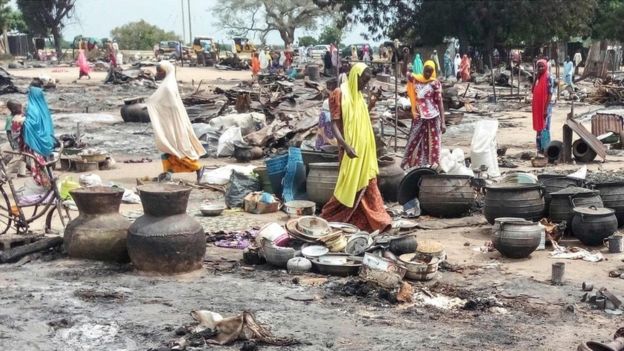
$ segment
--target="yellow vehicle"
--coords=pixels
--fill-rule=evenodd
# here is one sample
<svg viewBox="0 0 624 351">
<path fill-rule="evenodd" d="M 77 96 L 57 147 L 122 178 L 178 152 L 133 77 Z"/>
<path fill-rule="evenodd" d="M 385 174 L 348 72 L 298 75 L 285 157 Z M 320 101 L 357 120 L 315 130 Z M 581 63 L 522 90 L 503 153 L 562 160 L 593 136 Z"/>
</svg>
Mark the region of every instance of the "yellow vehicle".
<svg viewBox="0 0 624 351">
<path fill-rule="evenodd" d="M 194 37 L 192 49 L 193 53 L 197 58 L 197 65 L 209 65 L 211 66 L 210 62 L 214 63 L 218 63 L 219 57 L 219 47 L 217 43 L 212 38 L 206 37 Z"/>
<path fill-rule="evenodd" d="M 248 40 L 250 39 L 244 38 L 233 38 L 234 44 L 232 48 L 232 53 L 236 54 L 241 60 L 245 60 L 250 61 L 251 59 L 251 55 L 256 49 L 255 45 Z"/>
</svg>

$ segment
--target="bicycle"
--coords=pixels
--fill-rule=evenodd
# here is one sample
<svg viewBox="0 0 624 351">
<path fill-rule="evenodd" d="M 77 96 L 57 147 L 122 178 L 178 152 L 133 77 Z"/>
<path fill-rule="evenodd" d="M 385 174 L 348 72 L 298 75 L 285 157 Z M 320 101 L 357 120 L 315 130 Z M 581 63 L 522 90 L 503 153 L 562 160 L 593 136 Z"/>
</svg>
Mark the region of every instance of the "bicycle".
<svg viewBox="0 0 624 351">
<path fill-rule="evenodd" d="M 31 233 L 30 228 L 34 222 L 45 215 L 45 234 L 54 234 L 61 233 L 71 218 L 68 208 L 63 203 L 58 186 L 58 178 L 54 176 L 53 171 L 54 166 L 60 159 L 63 149 L 62 143 L 58 152 L 59 156 L 54 159 L 43 164 L 39 163 L 34 155 L 25 152 L 7 151 L 1 153 L 25 157 L 33 161 L 32 166 L 41 168 L 50 181 L 49 189 L 36 200 L 30 203 L 24 202 L 18 195 L 13 180 L 9 176 L 7 170 L 7 165 L 2 157 L 0 157 L 0 234 L 6 234 L 12 226 L 15 228 L 17 234 L 26 234 Z M 13 206 L 5 189 L 7 185 L 10 191 L 14 206 Z M 25 209 L 33 207 L 33 211 L 30 216 L 26 216 Z M 56 216 L 60 221 L 61 228 L 56 227 Z"/>
</svg>

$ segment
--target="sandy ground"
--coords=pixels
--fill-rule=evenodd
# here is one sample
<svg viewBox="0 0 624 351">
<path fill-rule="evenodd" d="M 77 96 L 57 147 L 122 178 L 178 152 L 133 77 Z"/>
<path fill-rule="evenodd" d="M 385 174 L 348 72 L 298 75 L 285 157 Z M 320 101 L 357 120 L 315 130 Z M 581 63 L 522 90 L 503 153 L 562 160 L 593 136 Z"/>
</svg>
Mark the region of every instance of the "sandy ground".
<svg viewBox="0 0 624 351">
<path fill-rule="evenodd" d="M 607 340 L 620 325 L 621 317 L 608 315 L 581 302 L 581 282 L 590 281 L 598 288 L 606 287 L 617 295 L 624 291 L 624 280 L 608 278 L 608 272 L 623 265 L 624 254 L 607 254 L 605 248 L 598 248 L 608 260 L 596 263 L 566 260 L 565 285 L 552 287 L 549 282 L 553 260 L 547 251 L 536 251 L 527 259 L 518 260 L 506 259 L 496 252 L 484 253 L 479 250 L 490 238 L 491 228 L 488 224 L 442 230 L 420 230 L 415 233 L 421 239 L 435 239 L 443 244 L 450 263 L 462 268 L 459 272 L 441 272 L 435 282 L 413 284 L 416 291 L 425 287 L 450 297 L 479 298 L 496 297 L 504 309 L 497 312 L 491 309 L 445 309 L 417 304 L 393 304 L 375 294 L 359 297 L 341 293 L 349 279 L 308 275 L 296 278 L 283 271 L 265 266 L 247 267 L 240 264 L 241 250 L 222 249 L 209 245 L 203 269 L 187 275 L 172 277 L 147 277 L 133 270 L 130 265 L 118 265 L 56 257 L 33 258 L 31 263 L 0 265 L 0 345 L 7 349 L 40 350 L 145 350 L 163 345 L 176 338 L 174 329 L 191 321 L 189 311 L 196 309 L 207 309 L 229 315 L 250 309 L 278 335 L 293 335 L 305 344 L 285 348 L 269 347 L 265 349 L 305 350 L 572 350 L 583 340 Z M 498 130 L 499 143 L 511 146 L 507 154 L 534 150 L 534 140 L 528 104 L 492 112 L 492 116 L 511 125 Z M 222 229 L 242 229 L 272 221 L 283 223 L 286 219 L 284 214 L 261 216 L 230 211 L 215 219 L 196 217 L 208 231 Z M 119 162 L 116 169 L 96 172 L 103 179 L 131 189 L 136 185 L 136 178 L 156 176 L 161 171 L 160 162 L 155 158 L 152 163 L 130 164 Z M 193 80 L 226 81 L 248 78 L 249 72 L 228 72 L 199 68 L 180 68 L 178 78 L 188 84 Z M 449 127 L 443 142 L 445 146 L 470 150 L 470 127 L 461 124 Z M 75 67 L 61 72 L 41 69 L 11 72 L 30 77 L 46 74 L 69 84 L 75 79 Z M 195 190 L 187 210 L 195 216 L 202 201 L 219 201 L 221 194 L 205 190 Z M 559 103 L 555 108 L 552 131 L 553 139 L 560 139 L 563 121 L 570 108 L 567 103 Z M 610 156 L 606 163 L 594 162 L 589 169 L 619 169 L 623 158 Z M 129 217 L 140 215 L 141 206 L 123 204 L 120 211 Z M 95 72 L 91 81 L 81 81 L 76 84 L 97 85 L 105 73 Z M 86 288 L 102 294 L 104 298 L 86 299 L 81 293 Z M 210 167 L 231 162 L 225 159 L 206 159 L 201 162 Z M 230 346 L 197 348 L 207 350 L 239 350 L 241 343 Z M 575 112 L 580 113 L 597 107 L 576 105 Z M 86 133 L 106 132 L 98 124 Z M 521 169 L 532 169 L 527 161 L 517 161 Z M 59 172 L 60 178 L 70 176 L 77 178 L 80 174 Z M 195 175 L 175 175 L 191 182 Z M 577 169 L 579 164 L 557 168 Z M 133 157 L 114 155 L 121 161 Z M 302 296 L 311 301 L 293 301 Z M 114 292 L 123 298 L 108 296 Z"/>
</svg>

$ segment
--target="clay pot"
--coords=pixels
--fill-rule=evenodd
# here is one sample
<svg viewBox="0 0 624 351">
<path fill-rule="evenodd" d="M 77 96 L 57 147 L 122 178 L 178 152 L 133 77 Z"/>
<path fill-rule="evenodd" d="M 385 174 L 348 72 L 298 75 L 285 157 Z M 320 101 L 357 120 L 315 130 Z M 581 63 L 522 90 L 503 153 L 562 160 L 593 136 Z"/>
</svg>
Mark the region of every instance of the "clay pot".
<svg viewBox="0 0 624 351">
<path fill-rule="evenodd" d="M 494 247 L 504 256 L 510 258 L 526 258 L 538 248 L 543 230 L 538 223 L 534 223 L 520 218 L 496 218 L 492 233 L 492 242 Z"/>
<path fill-rule="evenodd" d="M 597 206 L 590 206 L 588 207 L 576 207 L 573 209 L 574 215 L 571 224 L 572 233 L 584 244 L 590 246 L 603 245 L 603 240 L 610 236 L 617 231 L 618 222 L 613 209 L 596 207 Z"/>
<path fill-rule="evenodd" d="M 137 187 L 144 211 L 144 215 L 138 218 L 130 227 L 128 231 L 128 252 L 132 262 L 136 268 L 142 271 L 172 274 L 188 272 L 201 268 L 202 261 L 206 250 L 206 239 L 202 226 L 194 219 L 186 214 L 186 210 L 191 188 L 179 185 L 161 184 L 151 184 Z"/>
<path fill-rule="evenodd" d="M 396 202 L 398 198 L 398 190 L 401 182 L 405 175 L 405 173 L 398 162 L 392 157 L 388 156 L 384 156 L 378 159 L 379 174 L 378 177 L 378 187 L 384 200 L 387 202 Z"/>
<path fill-rule="evenodd" d="M 123 189 L 108 187 L 90 187 L 74 189 L 70 193 L 80 212 L 79 216 L 67 225 L 64 235 L 64 247 L 70 257 L 109 261 L 128 262 L 129 258 L 126 247 L 127 231 L 130 226 L 130 222 L 118 212 L 124 191 Z"/>
</svg>

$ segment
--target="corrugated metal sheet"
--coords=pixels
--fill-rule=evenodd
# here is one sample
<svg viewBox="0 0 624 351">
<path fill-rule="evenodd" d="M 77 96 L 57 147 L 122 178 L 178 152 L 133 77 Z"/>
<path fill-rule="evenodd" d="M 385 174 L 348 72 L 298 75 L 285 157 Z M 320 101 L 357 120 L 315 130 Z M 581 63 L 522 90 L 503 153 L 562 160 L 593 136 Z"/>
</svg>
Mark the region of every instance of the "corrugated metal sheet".
<svg viewBox="0 0 624 351">
<path fill-rule="evenodd" d="M 614 114 L 601 113 L 597 113 L 592 117 L 591 124 L 591 131 L 594 136 L 599 136 L 608 132 L 613 132 L 619 135 L 624 129 L 624 119 L 620 115 Z"/>
</svg>

